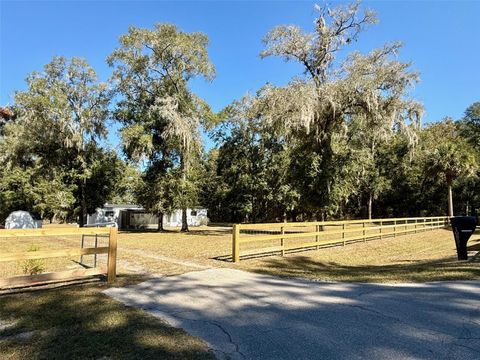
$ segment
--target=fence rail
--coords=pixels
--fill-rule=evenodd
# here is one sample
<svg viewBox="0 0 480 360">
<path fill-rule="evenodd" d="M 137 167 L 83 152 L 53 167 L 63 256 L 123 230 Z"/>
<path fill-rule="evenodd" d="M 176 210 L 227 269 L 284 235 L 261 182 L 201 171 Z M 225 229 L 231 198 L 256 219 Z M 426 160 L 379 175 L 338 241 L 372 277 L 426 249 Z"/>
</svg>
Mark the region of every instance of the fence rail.
<svg viewBox="0 0 480 360">
<path fill-rule="evenodd" d="M 237 263 L 243 257 L 280 254 L 284 256 L 286 252 L 313 249 L 318 249 L 322 246 L 335 245 L 345 245 L 350 242 L 364 241 L 413 233 L 447 227 L 449 218 L 445 216 L 435 217 L 389 218 L 383 219 L 353 220 L 287 223 L 237 224 L 233 225 L 232 260 Z M 246 245 L 251 247 L 246 249 L 242 245 Z"/>
<path fill-rule="evenodd" d="M 9 238 L 47 236 L 99 235 L 103 234 L 109 238 L 108 242 L 108 246 L 95 247 L 70 248 L 58 250 L 51 250 L 33 251 L 9 253 L 0 254 L 0 263 L 5 262 L 42 259 L 79 256 L 86 255 L 108 254 L 106 266 L 96 267 L 91 268 L 70 270 L 28 275 L 17 276 L 6 278 L 0 278 L 0 289 L 36 285 L 58 281 L 65 281 L 77 279 L 89 276 L 106 274 L 108 283 L 114 283 L 116 276 L 117 232 L 117 228 L 112 227 L 110 228 L 64 228 L 30 229 L 0 230 L 0 238 Z"/>
</svg>

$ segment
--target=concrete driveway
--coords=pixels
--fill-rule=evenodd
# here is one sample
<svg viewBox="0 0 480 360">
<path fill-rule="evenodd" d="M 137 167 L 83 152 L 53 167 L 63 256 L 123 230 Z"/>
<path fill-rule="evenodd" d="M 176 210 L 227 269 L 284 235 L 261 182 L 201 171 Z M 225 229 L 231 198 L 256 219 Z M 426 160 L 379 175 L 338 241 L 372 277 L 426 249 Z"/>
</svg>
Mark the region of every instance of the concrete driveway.
<svg viewBox="0 0 480 360">
<path fill-rule="evenodd" d="M 480 281 L 455 281 L 418 284 L 403 284 L 389 285 L 317 282 L 295 279 L 284 279 L 229 269 L 210 269 L 171 277 L 156 278 L 131 287 L 107 289 L 105 293 L 128 305 L 142 308 L 150 313 L 207 341 L 219 358 L 246 359 L 480 359 Z"/>
</svg>

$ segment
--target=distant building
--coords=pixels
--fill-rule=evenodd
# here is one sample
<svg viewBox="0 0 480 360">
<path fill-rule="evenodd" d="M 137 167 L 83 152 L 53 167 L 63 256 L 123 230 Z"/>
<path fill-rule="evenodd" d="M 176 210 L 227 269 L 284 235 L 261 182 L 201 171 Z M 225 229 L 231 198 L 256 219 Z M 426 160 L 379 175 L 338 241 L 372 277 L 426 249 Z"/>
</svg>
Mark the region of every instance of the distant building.
<svg viewBox="0 0 480 360">
<path fill-rule="evenodd" d="M 144 208 L 138 205 L 126 204 L 105 204 L 103 208 L 98 208 L 95 213 L 87 216 L 87 225 L 111 223 L 116 223 L 118 228 L 122 230 L 149 229 L 156 229 L 158 226 L 158 216 L 147 212 Z M 191 209 L 187 209 L 187 222 L 189 226 L 196 226 L 207 225 L 209 220 L 207 210 L 208 209 L 198 206 Z M 163 226 L 168 227 L 180 227 L 182 224 L 182 210 L 179 209 L 170 214 L 163 215 Z"/>
</svg>

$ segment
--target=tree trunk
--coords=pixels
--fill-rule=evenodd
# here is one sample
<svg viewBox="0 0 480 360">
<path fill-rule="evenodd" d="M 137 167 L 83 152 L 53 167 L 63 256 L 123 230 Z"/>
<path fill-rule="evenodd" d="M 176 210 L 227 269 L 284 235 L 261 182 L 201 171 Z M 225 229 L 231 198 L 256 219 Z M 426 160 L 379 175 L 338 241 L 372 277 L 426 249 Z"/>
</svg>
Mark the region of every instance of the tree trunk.
<svg viewBox="0 0 480 360">
<path fill-rule="evenodd" d="M 372 211 L 373 199 L 373 195 L 370 191 L 368 201 L 368 219 L 372 219 Z"/>
<path fill-rule="evenodd" d="M 80 206 L 79 223 L 79 227 L 84 227 L 84 221 L 86 214 L 87 210 L 86 209 L 85 191 L 85 187 L 83 181 L 82 181 L 80 185 Z"/>
<path fill-rule="evenodd" d="M 78 224 L 79 224 L 79 227 L 84 227 L 84 207 L 82 203 L 80 207 L 80 208 Z"/>
<path fill-rule="evenodd" d="M 186 160 L 184 155 L 182 155 L 180 159 L 181 163 L 182 177 L 182 181 L 186 182 L 187 180 L 188 166 L 187 158 Z M 188 227 L 187 216 L 187 211 L 186 207 L 182 207 L 182 223 L 181 232 L 187 232 L 189 231 Z M 185 203 L 185 199 L 183 199 L 182 203 Z M 185 194 L 182 195 L 185 196 Z"/>
<path fill-rule="evenodd" d="M 453 201 L 452 188 L 452 184 L 450 181 L 448 184 L 448 215 L 449 217 L 453 217 Z"/>
<path fill-rule="evenodd" d="M 157 230 L 158 232 L 162 232 L 164 231 L 163 222 L 163 213 L 159 213 L 158 216 L 158 226 Z"/>
<path fill-rule="evenodd" d="M 185 209 L 182 209 L 182 224 L 181 231 L 183 232 L 187 232 L 189 231 L 188 227 L 187 216 L 187 209 L 183 208 Z"/>
</svg>

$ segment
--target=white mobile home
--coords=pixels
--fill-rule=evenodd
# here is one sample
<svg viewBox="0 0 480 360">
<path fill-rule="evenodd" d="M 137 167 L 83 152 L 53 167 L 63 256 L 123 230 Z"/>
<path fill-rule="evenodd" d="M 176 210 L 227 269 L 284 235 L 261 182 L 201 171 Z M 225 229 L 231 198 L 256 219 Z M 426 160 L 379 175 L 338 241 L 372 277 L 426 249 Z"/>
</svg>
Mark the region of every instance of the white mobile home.
<svg viewBox="0 0 480 360">
<path fill-rule="evenodd" d="M 146 229 L 156 229 L 158 226 L 158 216 L 147 212 L 140 205 L 118 204 L 105 204 L 104 208 L 98 208 L 94 214 L 87 216 L 87 225 L 102 224 L 112 222 L 116 223 L 119 229 L 125 230 Z M 207 225 L 209 220 L 207 209 L 199 206 L 187 210 L 187 222 L 189 226 L 196 226 Z M 166 227 L 180 227 L 182 224 L 182 210 L 179 209 L 170 214 L 165 214 L 163 218 L 163 225 Z"/>
</svg>

